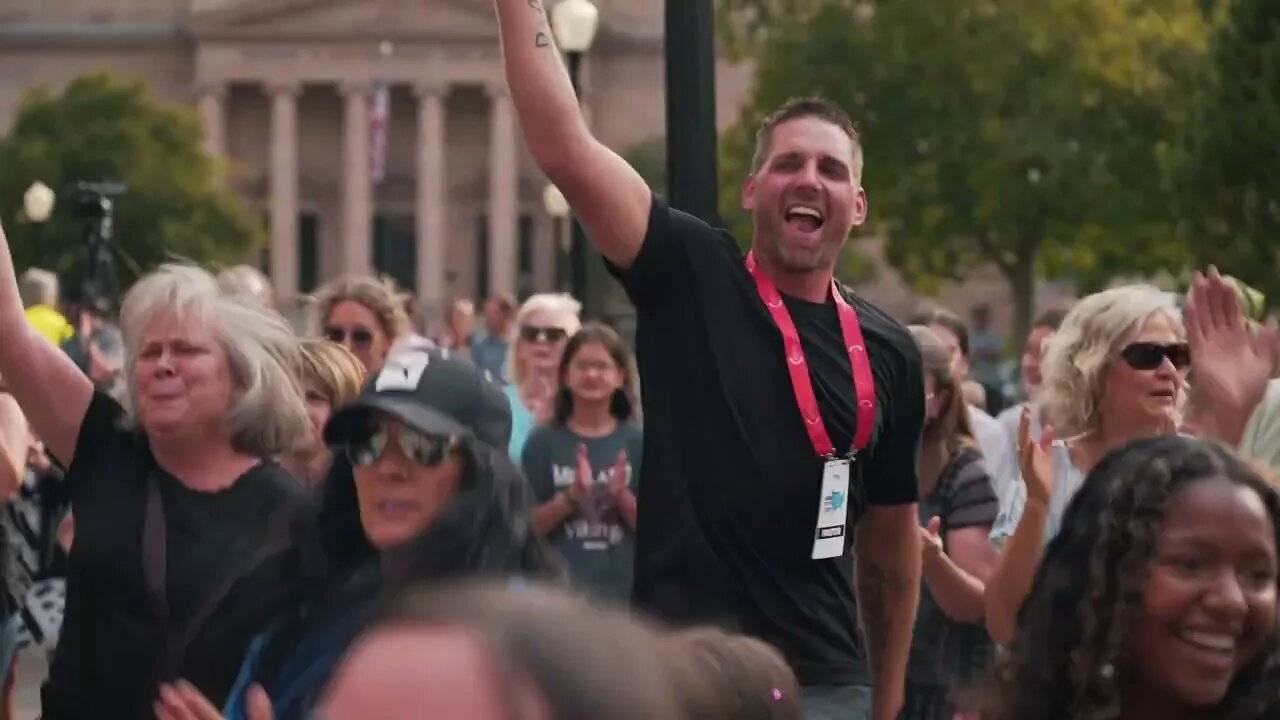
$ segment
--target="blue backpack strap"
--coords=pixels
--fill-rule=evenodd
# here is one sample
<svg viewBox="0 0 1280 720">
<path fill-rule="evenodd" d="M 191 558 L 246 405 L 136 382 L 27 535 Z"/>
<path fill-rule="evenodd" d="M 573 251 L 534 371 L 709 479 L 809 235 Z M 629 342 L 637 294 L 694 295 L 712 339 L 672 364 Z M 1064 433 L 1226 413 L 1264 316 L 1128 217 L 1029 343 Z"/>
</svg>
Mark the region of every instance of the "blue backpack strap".
<svg viewBox="0 0 1280 720">
<path fill-rule="evenodd" d="M 258 672 L 261 662 L 262 652 L 285 620 L 281 619 L 274 622 L 261 632 L 251 641 L 238 674 L 229 693 L 223 712 L 224 720 L 247 720 L 246 698 L 249 687 L 257 681 Z"/>
<path fill-rule="evenodd" d="M 375 595 L 357 602 L 345 612 L 313 630 L 299 644 L 276 678 L 272 690 L 272 704 L 277 720 L 298 720 L 307 716 L 320 691 L 328 681 L 332 672 L 345 654 L 351 642 L 364 628 L 376 609 L 378 599 Z M 226 720 L 245 720 L 228 715 Z"/>
</svg>

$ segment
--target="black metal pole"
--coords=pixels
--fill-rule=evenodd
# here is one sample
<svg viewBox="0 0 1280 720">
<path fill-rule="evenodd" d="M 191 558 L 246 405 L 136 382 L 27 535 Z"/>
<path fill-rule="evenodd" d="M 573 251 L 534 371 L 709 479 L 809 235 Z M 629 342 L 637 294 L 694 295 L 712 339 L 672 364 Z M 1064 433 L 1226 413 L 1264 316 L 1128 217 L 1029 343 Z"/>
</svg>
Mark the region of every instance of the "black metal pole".
<svg viewBox="0 0 1280 720">
<path fill-rule="evenodd" d="M 571 278 L 571 294 L 583 305 L 582 311 L 583 317 L 589 317 L 588 307 L 586 240 L 584 231 L 576 216 L 571 216 L 570 274 Z M 568 69 L 576 97 L 581 101 L 582 96 L 580 79 L 582 52 L 568 52 L 567 57 Z"/>
<path fill-rule="evenodd" d="M 718 185 L 715 92 L 714 0 L 665 0 L 665 49 L 666 71 L 668 200 L 672 206 L 694 215 L 712 224 L 718 224 L 717 189 Z"/>
</svg>

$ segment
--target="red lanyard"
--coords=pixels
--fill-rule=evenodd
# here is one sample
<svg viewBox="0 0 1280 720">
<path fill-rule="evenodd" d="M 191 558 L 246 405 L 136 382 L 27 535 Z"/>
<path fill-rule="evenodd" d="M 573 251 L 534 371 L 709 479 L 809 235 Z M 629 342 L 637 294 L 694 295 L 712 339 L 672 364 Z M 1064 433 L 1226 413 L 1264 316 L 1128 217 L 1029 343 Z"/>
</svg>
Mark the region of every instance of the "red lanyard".
<svg viewBox="0 0 1280 720">
<path fill-rule="evenodd" d="M 827 432 L 819 409 L 807 363 L 796 327 L 776 287 L 758 268 L 752 251 L 746 256 L 746 267 L 756 284 L 760 296 L 782 335 L 792 384 L 797 403 L 815 450 L 819 456 L 830 458 L 835 456 L 835 448 Z M 843 338 L 849 354 L 856 400 L 856 425 L 851 452 L 851 456 L 866 447 L 871 437 L 876 413 L 874 380 L 857 314 L 845 299 L 833 279 L 831 285 L 832 296 L 837 307 Z"/>
</svg>

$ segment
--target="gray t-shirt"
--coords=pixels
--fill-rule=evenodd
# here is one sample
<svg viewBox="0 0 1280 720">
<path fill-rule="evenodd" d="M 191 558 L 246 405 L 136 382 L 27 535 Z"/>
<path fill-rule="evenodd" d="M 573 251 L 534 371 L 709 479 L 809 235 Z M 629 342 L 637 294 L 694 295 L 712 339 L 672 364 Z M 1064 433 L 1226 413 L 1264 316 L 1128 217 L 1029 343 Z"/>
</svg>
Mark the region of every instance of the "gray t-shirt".
<svg viewBox="0 0 1280 720">
<path fill-rule="evenodd" d="M 633 425 L 621 425 L 610 435 L 598 438 L 584 438 L 562 426 L 546 425 L 533 429 L 523 449 L 523 468 L 539 504 L 552 499 L 556 493 L 571 486 L 575 478 L 579 445 L 586 442 L 593 479 L 592 492 L 580 505 L 577 511 L 548 535 L 549 542 L 561 552 L 568 565 L 572 584 L 595 598 L 615 603 L 628 603 L 631 595 L 635 532 L 624 524 L 609 491 L 611 474 L 620 451 L 626 451 L 629 488 L 634 492 L 638 491 L 642 445 L 642 429 Z"/>
</svg>

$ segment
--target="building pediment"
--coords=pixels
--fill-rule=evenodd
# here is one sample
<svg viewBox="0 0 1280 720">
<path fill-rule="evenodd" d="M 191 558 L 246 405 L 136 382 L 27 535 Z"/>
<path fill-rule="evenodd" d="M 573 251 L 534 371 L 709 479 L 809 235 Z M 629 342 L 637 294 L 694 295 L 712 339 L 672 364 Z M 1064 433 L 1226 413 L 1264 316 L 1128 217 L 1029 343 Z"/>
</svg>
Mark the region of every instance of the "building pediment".
<svg viewBox="0 0 1280 720">
<path fill-rule="evenodd" d="M 386 40 L 446 37 L 452 39 L 496 37 L 497 28 L 490 0 L 239 0 L 230 4 L 223 3 L 213 8 L 193 12 L 187 28 L 195 38 L 210 40 L 258 40 L 353 39 Z"/>
</svg>

